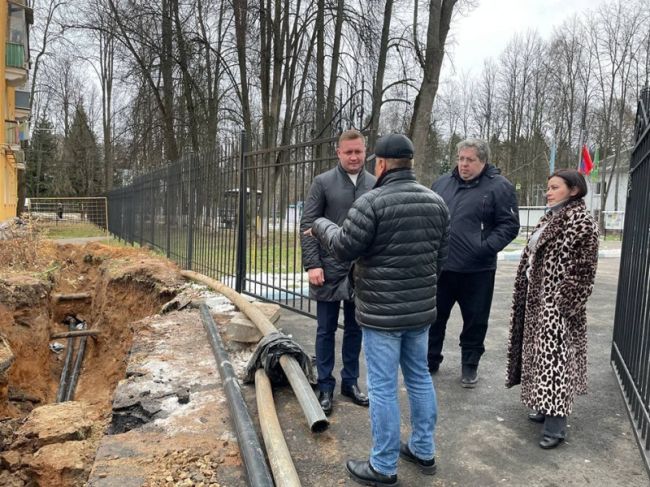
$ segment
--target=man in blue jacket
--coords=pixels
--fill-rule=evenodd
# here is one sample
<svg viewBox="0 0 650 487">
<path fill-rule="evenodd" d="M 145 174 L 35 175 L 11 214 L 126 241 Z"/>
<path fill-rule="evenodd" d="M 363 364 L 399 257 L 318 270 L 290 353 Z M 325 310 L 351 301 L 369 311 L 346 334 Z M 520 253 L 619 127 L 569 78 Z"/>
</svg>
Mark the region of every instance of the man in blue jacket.
<svg viewBox="0 0 650 487">
<path fill-rule="evenodd" d="M 373 445 L 368 460 L 349 460 L 346 465 L 349 474 L 358 483 L 375 486 L 398 486 L 397 473 L 398 457 L 415 464 L 423 474 L 432 475 L 436 472 L 434 434 L 437 415 L 435 391 L 426 364 L 428 329 L 436 314 L 435 288 L 439 269 L 446 257 L 449 226 L 448 210 L 440 197 L 417 182 L 412 168 L 414 151 L 411 141 L 402 134 L 390 134 L 379 139 L 375 145 L 377 183 L 374 188 L 355 201 L 341 226 L 325 218 L 318 218 L 306 233 L 314 236 L 328 252 L 341 262 L 355 262 L 353 273 L 355 289 L 356 318 L 363 331 L 363 347 L 366 360 Z M 401 367 L 409 399 L 411 433 L 407 442 L 400 442 L 400 409 L 398 391 L 398 371 Z"/>
<path fill-rule="evenodd" d="M 463 325 L 460 340 L 462 369 L 461 386 L 472 389 L 478 381 L 478 367 L 480 359 L 485 350 L 484 344 L 493 294 L 497 254 L 517 236 L 519 229 L 518 206 L 514 187 L 506 178 L 500 175 L 500 170 L 489 163 L 489 147 L 486 141 L 475 139 L 467 139 L 458 144 L 457 166 L 450 174 L 444 175 L 433 183 L 432 189 L 442 197 L 449 208 L 451 225 L 448 258 L 441 272 L 437 289 L 437 319 L 430 328 L 428 359 L 429 371 L 436 374 L 443 359 L 442 350 L 447 322 L 454 304 L 458 302 L 463 320 Z"/>
</svg>

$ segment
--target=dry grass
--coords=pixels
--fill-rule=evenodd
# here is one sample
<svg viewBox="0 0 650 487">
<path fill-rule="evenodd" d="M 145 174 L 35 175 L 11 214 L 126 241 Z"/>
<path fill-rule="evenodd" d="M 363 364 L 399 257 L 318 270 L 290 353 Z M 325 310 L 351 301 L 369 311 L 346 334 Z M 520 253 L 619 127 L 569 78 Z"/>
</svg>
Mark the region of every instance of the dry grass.
<svg viewBox="0 0 650 487">
<path fill-rule="evenodd" d="M 42 228 L 35 222 L 28 219 L 14 220 L 2 225 L 0 229 L 0 268 L 4 271 L 42 271 L 51 267 L 56 258 L 56 251 L 55 244 L 44 240 L 42 236 Z"/>
</svg>

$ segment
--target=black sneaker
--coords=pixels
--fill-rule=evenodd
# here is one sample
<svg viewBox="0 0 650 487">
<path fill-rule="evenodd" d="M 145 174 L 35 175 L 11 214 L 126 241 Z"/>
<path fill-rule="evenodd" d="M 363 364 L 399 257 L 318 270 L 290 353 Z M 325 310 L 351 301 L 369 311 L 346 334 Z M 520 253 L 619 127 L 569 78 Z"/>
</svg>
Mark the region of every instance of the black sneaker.
<svg viewBox="0 0 650 487">
<path fill-rule="evenodd" d="M 474 365 L 462 364 L 462 374 L 461 383 L 462 387 L 467 388 L 474 388 L 478 381 L 478 376 L 477 372 L 478 366 Z"/>
<path fill-rule="evenodd" d="M 410 450 L 407 443 L 403 442 L 400 442 L 400 457 L 405 460 L 409 462 L 414 463 L 418 466 L 421 472 L 426 475 L 435 475 L 437 467 L 435 463 L 435 458 L 428 460 L 423 460 L 415 456 Z"/>
</svg>

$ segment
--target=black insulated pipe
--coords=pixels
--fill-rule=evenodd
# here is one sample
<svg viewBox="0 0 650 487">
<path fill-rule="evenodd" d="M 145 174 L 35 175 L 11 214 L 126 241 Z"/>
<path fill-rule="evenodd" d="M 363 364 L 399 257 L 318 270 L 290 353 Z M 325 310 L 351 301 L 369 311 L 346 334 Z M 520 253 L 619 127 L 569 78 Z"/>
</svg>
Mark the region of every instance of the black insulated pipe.
<svg viewBox="0 0 650 487">
<path fill-rule="evenodd" d="M 260 441 L 255 432 L 254 426 L 241 392 L 240 386 L 227 353 L 224 348 L 213 319 L 206 304 L 200 305 L 201 318 L 216 360 L 228 403 L 230 412 L 235 428 L 240 451 L 247 475 L 249 486 L 256 487 L 274 486 L 273 479 L 266 462 Z"/>
<path fill-rule="evenodd" d="M 73 368 L 66 392 L 64 401 L 68 401 L 73 400 L 81 368 L 81 365 L 83 361 L 85 352 L 86 344 L 88 337 L 83 335 L 80 339 Z"/>
<path fill-rule="evenodd" d="M 67 348 L 66 355 L 60 378 L 60 380 L 57 392 L 56 401 L 58 403 L 65 401 L 66 394 L 68 383 L 68 377 L 70 365 L 72 361 L 72 358 L 75 338 L 72 337 L 67 339 Z M 69 330 L 72 330 L 72 325 L 69 325 Z"/>
</svg>

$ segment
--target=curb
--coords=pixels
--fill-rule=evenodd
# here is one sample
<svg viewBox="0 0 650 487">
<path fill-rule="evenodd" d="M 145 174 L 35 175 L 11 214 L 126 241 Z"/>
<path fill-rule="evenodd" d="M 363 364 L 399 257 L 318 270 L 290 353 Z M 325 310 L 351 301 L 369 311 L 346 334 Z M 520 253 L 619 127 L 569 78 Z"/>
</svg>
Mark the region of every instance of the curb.
<svg viewBox="0 0 650 487">
<path fill-rule="evenodd" d="M 522 250 L 515 251 L 503 251 L 498 253 L 497 260 L 500 261 L 519 261 L 521 257 Z M 604 258 L 621 258 L 621 249 L 606 249 L 604 250 L 600 250 L 598 254 L 599 259 Z"/>
</svg>

